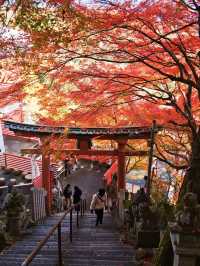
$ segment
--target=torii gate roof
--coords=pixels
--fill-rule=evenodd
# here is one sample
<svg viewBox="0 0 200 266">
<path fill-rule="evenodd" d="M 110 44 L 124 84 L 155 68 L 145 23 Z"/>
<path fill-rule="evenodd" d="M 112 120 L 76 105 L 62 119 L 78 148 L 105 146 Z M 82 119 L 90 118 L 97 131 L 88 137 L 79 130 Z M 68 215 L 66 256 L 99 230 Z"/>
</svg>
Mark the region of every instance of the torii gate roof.
<svg viewBox="0 0 200 266">
<path fill-rule="evenodd" d="M 91 139 L 97 137 L 101 139 L 149 139 L 151 134 L 151 127 L 131 127 L 109 128 L 105 127 L 91 128 L 84 128 L 59 126 L 53 127 L 54 126 L 40 125 L 28 124 L 22 123 L 6 120 L 4 120 L 4 124 L 6 128 L 8 128 L 12 131 L 21 135 L 30 136 L 35 136 L 39 137 L 53 134 L 56 135 L 63 135 L 65 134 L 68 138 L 73 139 L 83 138 L 87 138 Z"/>
</svg>

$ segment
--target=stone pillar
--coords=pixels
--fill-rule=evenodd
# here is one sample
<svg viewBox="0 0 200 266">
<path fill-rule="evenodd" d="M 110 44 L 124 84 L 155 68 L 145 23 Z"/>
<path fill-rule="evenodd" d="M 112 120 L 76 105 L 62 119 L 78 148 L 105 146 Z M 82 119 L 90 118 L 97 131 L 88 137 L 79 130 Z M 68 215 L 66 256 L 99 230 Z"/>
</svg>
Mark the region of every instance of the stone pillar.
<svg viewBox="0 0 200 266">
<path fill-rule="evenodd" d="M 197 264 L 197 259 L 200 255 L 200 248 L 199 250 L 200 242 L 200 237 L 196 234 L 173 233 L 172 233 L 170 233 L 170 236 L 174 254 L 174 259 L 173 266 L 196 266 Z"/>
<path fill-rule="evenodd" d="M 146 186 L 146 191 L 148 198 L 149 202 L 150 201 L 151 185 L 152 179 L 151 181 L 152 175 L 152 170 L 153 154 L 155 138 L 156 122 L 157 121 L 153 120 L 153 124 L 151 132 L 150 146 L 149 153 L 148 171 Z"/>
</svg>

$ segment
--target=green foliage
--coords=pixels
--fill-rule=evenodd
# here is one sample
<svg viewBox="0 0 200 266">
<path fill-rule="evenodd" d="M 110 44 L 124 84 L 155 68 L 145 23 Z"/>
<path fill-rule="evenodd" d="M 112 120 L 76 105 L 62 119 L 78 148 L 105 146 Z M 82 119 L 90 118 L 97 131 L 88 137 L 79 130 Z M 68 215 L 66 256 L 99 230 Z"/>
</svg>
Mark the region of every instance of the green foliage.
<svg viewBox="0 0 200 266">
<path fill-rule="evenodd" d="M 160 221 L 160 224 L 161 228 L 166 228 L 168 221 L 172 221 L 174 219 L 175 209 L 174 205 L 172 205 L 167 199 L 163 199 L 159 202 L 158 203 L 156 207 L 159 217 Z"/>
<path fill-rule="evenodd" d="M 32 15 L 26 13 L 25 13 L 20 14 L 16 19 L 16 24 L 20 25 L 23 28 L 27 30 L 30 30 L 38 32 L 49 30 L 51 30 L 52 29 L 54 24 L 55 24 L 55 20 L 49 16 L 45 16 L 43 17 L 37 18 L 36 14 L 32 14 Z"/>
<path fill-rule="evenodd" d="M 123 204 L 125 209 L 129 209 L 132 205 L 132 204 L 131 200 L 124 200 Z"/>
<path fill-rule="evenodd" d="M 156 266 L 172 266 L 173 264 L 173 251 L 171 242 L 170 237 L 169 230 L 167 230 L 164 234 L 163 238 L 161 239 L 159 247 L 155 255 L 153 265 Z"/>
<path fill-rule="evenodd" d="M 14 190 L 12 193 L 11 193 L 6 206 L 7 212 L 7 216 L 15 216 L 15 217 L 19 216 L 19 214 L 23 211 L 23 207 L 25 203 L 25 199 L 24 195 Z"/>
<path fill-rule="evenodd" d="M 0 251 L 5 247 L 6 243 L 6 227 L 5 223 L 1 220 L 0 221 Z"/>
</svg>

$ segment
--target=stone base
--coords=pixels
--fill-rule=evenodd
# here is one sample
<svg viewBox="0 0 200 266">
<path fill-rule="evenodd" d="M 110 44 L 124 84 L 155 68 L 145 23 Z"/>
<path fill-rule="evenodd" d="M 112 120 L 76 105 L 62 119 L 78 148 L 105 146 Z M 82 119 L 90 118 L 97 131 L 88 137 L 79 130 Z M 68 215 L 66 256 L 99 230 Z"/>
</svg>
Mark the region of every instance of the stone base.
<svg viewBox="0 0 200 266">
<path fill-rule="evenodd" d="M 137 234 L 137 247 L 146 248 L 157 248 L 159 246 L 160 238 L 160 232 L 158 231 L 138 231 Z"/>
<path fill-rule="evenodd" d="M 197 265 L 196 264 L 196 259 L 195 257 L 179 256 L 179 258 L 176 265 L 175 263 L 174 266 L 199 266 Z"/>
<path fill-rule="evenodd" d="M 179 234 L 179 240 L 178 245 L 182 247 L 196 248 L 200 248 L 200 237 L 197 233 L 197 235 L 193 234 Z"/>
<path fill-rule="evenodd" d="M 197 262 L 200 255 L 199 240 L 199 236 L 198 234 L 194 234 L 170 233 L 171 240 L 173 248 L 174 254 L 174 261 L 173 266 L 199 266 Z"/>
<path fill-rule="evenodd" d="M 15 236 L 19 236 L 21 233 L 21 221 L 20 217 L 8 217 L 7 227 L 7 231 L 8 231 L 10 235 Z"/>
</svg>

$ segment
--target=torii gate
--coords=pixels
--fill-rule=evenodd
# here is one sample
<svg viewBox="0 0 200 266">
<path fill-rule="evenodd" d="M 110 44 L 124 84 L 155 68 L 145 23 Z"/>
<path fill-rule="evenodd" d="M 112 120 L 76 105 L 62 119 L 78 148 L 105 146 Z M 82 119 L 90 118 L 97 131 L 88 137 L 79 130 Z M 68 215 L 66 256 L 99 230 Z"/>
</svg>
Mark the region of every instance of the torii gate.
<svg viewBox="0 0 200 266">
<path fill-rule="evenodd" d="M 66 154 L 83 155 L 113 156 L 117 156 L 118 160 L 118 170 L 117 177 L 118 191 L 125 189 L 125 156 L 147 156 L 149 153 L 148 179 L 147 180 L 147 191 L 149 195 L 150 189 L 151 167 L 153 154 L 154 134 L 157 130 L 156 126 L 154 121 L 152 128 L 148 127 L 134 127 L 112 128 L 78 128 L 56 127 L 41 125 L 37 125 L 20 123 L 11 121 L 4 121 L 4 125 L 12 131 L 17 135 L 28 137 L 35 137 L 40 138 L 42 145 L 46 137 L 53 134 L 55 136 L 65 135 L 67 130 L 67 138 L 77 140 L 78 145 L 80 149 L 73 149 L 61 150 L 61 152 Z M 42 183 L 47 192 L 47 210 L 50 211 L 51 205 L 51 201 L 52 195 L 51 195 L 50 172 L 49 168 L 50 164 L 50 155 L 45 155 L 40 147 L 35 149 L 22 149 L 22 153 L 37 154 L 42 154 Z M 117 150 L 94 150 L 90 148 L 90 143 L 93 138 L 97 138 L 103 140 L 113 140 L 117 142 L 118 146 Z M 150 145 L 150 151 L 131 151 L 126 149 L 126 144 L 129 139 L 146 139 L 147 141 L 151 140 Z M 49 153 L 50 154 L 56 151 L 54 150 L 50 150 Z"/>
</svg>

